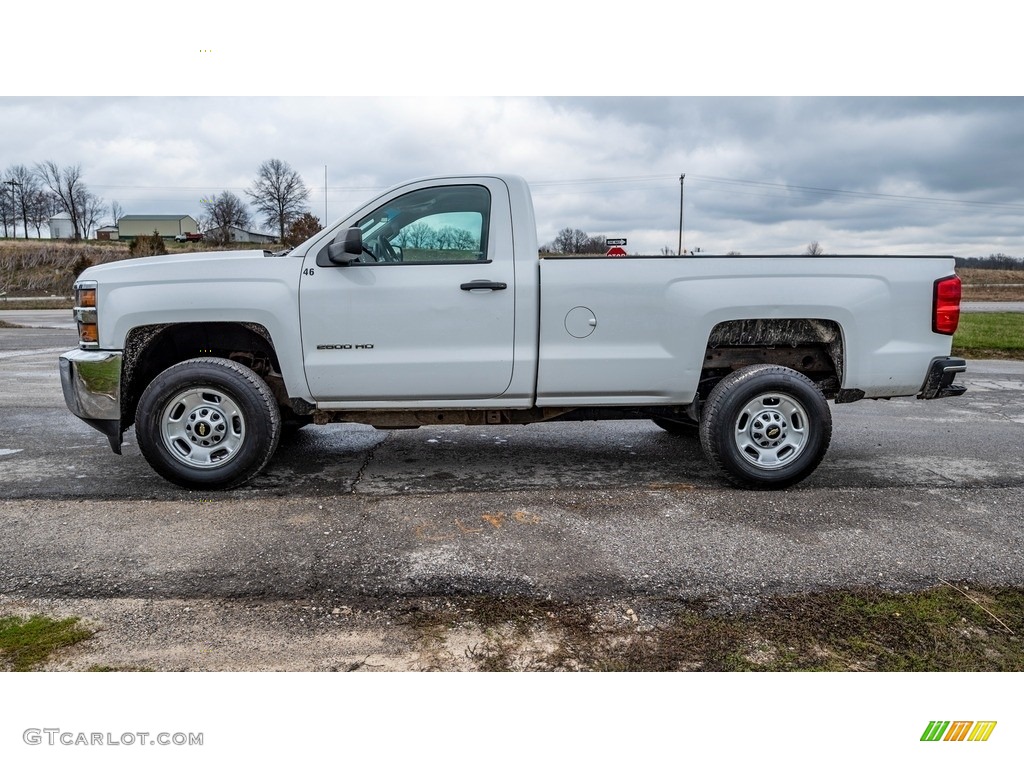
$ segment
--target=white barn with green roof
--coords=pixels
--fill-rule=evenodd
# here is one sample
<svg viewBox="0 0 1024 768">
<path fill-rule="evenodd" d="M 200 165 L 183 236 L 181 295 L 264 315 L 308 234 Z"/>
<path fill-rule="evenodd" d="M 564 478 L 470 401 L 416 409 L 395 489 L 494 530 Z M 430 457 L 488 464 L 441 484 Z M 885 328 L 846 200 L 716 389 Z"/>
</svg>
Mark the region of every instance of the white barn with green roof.
<svg viewBox="0 0 1024 768">
<path fill-rule="evenodd" d="M 176 214 L 166 215 L 141 214 L 123 216 L 117 221 L 118 235 L 119 240 L 132 240 L 140 236 L 150 236 L 155 230 L 163 239 L 172 239 L 176 236 L 199 231 L 198 223 L 192 216 Z"/>
</svg>

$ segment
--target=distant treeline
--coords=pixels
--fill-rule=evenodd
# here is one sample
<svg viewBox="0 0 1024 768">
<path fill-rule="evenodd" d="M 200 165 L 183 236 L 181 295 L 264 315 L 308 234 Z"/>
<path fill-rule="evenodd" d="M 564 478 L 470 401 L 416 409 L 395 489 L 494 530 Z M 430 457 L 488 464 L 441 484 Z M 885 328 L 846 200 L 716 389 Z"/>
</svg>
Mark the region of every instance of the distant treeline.
<svg viewBox="0 0 1024 768">
<path fill-rule="evenodd" d="M 971 268 L 997 270 L 1011 270 L 1024 271 L 1024 259 L 1017 257 L 1013 257 L 1002 253 L 998 253 L 983 257 L 956 258 L 956 267 L 961 268 Z"/>
</svg>

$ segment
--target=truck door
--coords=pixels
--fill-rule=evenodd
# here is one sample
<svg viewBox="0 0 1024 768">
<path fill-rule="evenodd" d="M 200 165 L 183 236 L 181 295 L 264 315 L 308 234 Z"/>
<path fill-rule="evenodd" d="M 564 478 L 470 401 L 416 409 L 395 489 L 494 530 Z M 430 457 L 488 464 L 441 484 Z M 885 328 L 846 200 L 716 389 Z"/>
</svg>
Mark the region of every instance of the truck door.
<svg viewBox="0 0 1024 768">
<path fill-rule="evenodd" d="M 353 222 L 362 230 L 364 253 L 349 265 L 335 265 L 326 258 L 326 245 L 306 255 L 300 285 L 300 323 L 305 369 L 310 392 L 322 404 L 489 399 L 501 395 L 510 385 L 513 367 L 515 278 L 508 193 L 499 181 L 484 178 L 477 183 L 431 183 L 396 196 Z"/>
</svg>

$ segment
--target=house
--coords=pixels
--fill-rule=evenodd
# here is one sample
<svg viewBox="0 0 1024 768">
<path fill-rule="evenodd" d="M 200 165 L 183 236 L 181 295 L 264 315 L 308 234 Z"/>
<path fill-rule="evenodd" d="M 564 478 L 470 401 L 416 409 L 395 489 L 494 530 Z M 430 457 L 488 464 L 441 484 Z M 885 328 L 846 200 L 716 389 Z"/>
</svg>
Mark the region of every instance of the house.
<svg viewBox="0 0 1024 768">
<path fill-rule="evenodd" d="M 228 228 L 228 235 L 227 239 L 229 242 L 252 243 L 273 243 L 277 242 L 276 236 L 246 231 L 237 227 L 232 226 Z M 222 227 L 215 227 L 206 231 L 206 239 L 217 241 L 221 239 Z"/>
<path fill-rule="evenodd" d="M 50 217 L 48 223 L 51 239 L 69 239 L 74 237 L 74 227 L 71 217 L 68 213 L 62 212 Z"/>
<path fill-rule="evenodd" d="M 155 231 L 163 238 L 169 240 L 178 235 L 199 232 L 199 225 L 192 216 L 177 214 L 166 215 L 144 214 L 123 216 L 117 221 L 118 239 L 131 241 L 140 236 L 150 236 Z"/>
<path fill-rule="evenodd" d="M 107 225 L 97 229 L 97 239 L 102 240 L 113 240 L 115 241 L 119 239 L 119 231 L 117 225 Z"/>
</svg>

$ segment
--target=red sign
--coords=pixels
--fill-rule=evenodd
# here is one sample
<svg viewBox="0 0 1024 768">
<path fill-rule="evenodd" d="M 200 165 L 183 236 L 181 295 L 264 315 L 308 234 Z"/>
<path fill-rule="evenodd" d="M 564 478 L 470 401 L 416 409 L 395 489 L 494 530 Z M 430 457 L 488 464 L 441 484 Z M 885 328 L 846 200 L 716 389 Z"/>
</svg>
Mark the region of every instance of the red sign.
<svg viewBox="0 0 1024 768">
<path fill-rule="evenodd" d="M 622 257 L 627 256 L 627 252 L 622 247 L 614 246 L 609 248 L 605 256 L 614 257 Z"/>
</svg>

